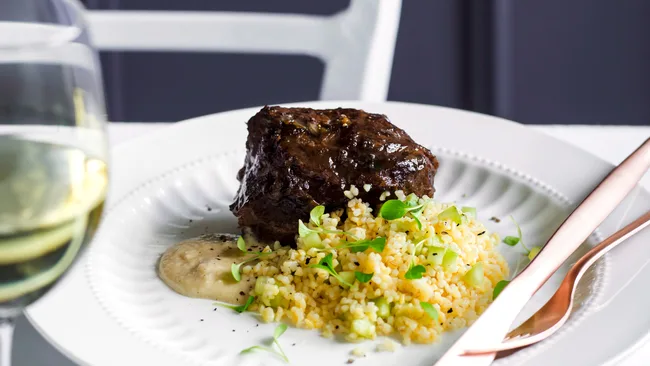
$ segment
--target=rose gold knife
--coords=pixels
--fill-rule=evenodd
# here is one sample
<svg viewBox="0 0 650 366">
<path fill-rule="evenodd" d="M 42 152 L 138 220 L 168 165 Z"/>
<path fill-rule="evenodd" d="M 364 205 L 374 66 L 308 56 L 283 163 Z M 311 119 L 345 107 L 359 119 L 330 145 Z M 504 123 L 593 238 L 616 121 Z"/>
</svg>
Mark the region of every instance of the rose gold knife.
<svg viewBox="0 0 650 366">
<path fill-rule="evenodd" d="M 498 297 L 475 322 L 433 366 L 489 366 L 497 354 L 493 352 L 477 355 L 464 355 L 465 350 L 478 349 L 496 349 L 508 332 L 511 325 L 519 313 L 534 294 L 576 249 L 585 241 L 636 185 L 641 178 L 650 167 L 650 139 L 648 139 L 605 178 L 569 216 L 553 235 L 535 259 L 506 287 L 502 291 Z"/>
</svg>

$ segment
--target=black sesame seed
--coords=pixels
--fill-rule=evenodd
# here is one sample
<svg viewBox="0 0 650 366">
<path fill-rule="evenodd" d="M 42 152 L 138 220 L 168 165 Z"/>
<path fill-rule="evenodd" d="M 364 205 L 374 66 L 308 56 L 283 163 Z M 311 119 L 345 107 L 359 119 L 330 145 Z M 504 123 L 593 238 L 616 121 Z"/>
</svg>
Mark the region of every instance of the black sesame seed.
<svg viewBox="0 0 650 366">
<path fill-rule="evenodd" d="M 486 233 L 486 231 L 482 231 L 481 233 L 477 234 L 478 236 L 482 235 Z"/>
<path fill-rule="evenodd" d="M 309 263 L 311 259 L 312 258 L 307 257 L 305 261 L 305 264 L 309 264 Z"/>
<path fill-rule="evenodd" d="M 439 254 L 436 252 L 432 253 L 431 252 L 432 256 L 436 256 Z"/>
<path fill-rule="evenodd" d="M 360 263 L 356 261 L 353 263 L 357 266 L 361 265 L 360 264 Z"/>
<path fill-rule="evenodd" d="M 449 314 L 453 312 L 453 309 L 451 308 L 446 312 Z"/>
</svg>

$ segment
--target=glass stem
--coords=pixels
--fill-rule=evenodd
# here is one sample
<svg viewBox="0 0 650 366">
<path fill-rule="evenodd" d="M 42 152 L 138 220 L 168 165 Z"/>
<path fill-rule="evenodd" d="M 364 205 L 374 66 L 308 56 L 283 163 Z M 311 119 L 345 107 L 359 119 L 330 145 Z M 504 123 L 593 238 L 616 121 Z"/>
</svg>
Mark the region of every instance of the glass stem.
<svg viewBox="0 0 650 366">
<path fill-rule="evenodd" d="M 0 321 L 0 366 L 11 366 L 11 358 L 12 346 L 14 327 L 14 318 L 2 318 Z"/>
</svg>

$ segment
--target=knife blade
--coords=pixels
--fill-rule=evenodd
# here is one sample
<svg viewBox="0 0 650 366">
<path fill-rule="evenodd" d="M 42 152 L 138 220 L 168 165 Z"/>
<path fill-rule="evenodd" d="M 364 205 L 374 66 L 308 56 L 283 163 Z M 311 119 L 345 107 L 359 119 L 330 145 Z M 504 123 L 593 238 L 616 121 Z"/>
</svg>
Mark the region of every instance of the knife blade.
<svg viewBox="0 0 650 366">
<path fill-rule="evenodd" d="M 581 245 L 631 191 L 650 167 L 650 137 L 606 177 L 582 202 L 560 226 L 534 260 L 516 277 L 512 281 L 476 321 L 447 351 L 433 366 L 482 366 L 491 364 L 497 353 L 491 352 L 479 355 L 463 355 L 466 349 L 496 349 L 508 332 L 516 317 L 533 295 L 577 248 Z"/>
</svg>

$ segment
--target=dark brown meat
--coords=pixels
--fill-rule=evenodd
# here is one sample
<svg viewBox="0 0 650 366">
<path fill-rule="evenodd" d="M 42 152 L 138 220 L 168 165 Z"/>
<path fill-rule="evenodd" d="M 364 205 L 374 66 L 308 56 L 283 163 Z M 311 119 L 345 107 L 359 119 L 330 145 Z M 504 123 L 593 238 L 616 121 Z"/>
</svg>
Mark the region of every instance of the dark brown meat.
<svg viewBox="0 0 650 366">
<path fill-rule="evenodd" d="M 241 184 L 231 210 L 238 218 L 240 227 L 249 228 L 261 241 L 278 241 L 286 245 L 294 245 L 298 219 L 308 221 L 310 209 L 318 205 L 324 205 L 329 210 L 345 207 L 349 199 L 342 193 L 354 184 L 359 190 L 359 198 L 375 207 L 379 204 L 379 196 L 385 191 L 403 190 L 407 194 L 412 193 L 434 197 L 434 178 L 438 165 L 437 159 L 425 148 L 415 143 L 406 133 L 389 122 L 386 116 L 353 109 L 316 110 L 305 108 L 265 107 L 248 121 L 247 153 L 244 166 L 237 174 Z M 365 183 L 373 187 L 368 193 L 362 188 Z"/>
</svg>

